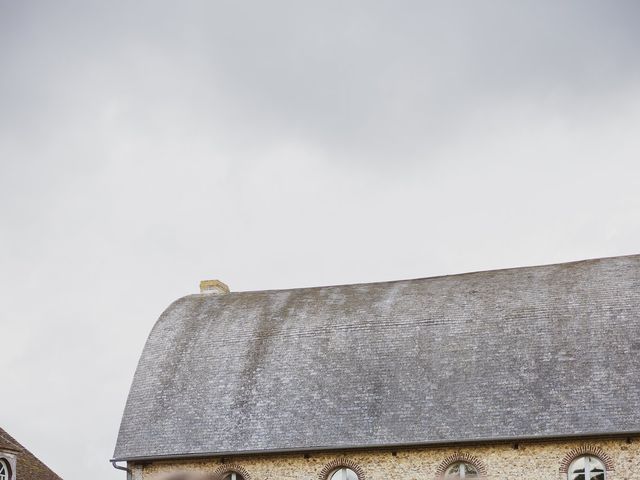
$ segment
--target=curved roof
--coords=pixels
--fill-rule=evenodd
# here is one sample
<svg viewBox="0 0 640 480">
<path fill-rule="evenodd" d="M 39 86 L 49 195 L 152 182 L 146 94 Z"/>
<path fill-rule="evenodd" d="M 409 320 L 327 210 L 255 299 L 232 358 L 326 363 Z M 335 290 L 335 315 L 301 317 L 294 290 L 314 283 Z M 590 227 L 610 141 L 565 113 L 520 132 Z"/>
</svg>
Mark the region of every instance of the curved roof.
<svg viewBox="0 0 640 480">
<path fill-rule="evenodd" d="M 154 326 L 141 357 L 128 398 L 114 456 L 119 459 L 212 454 L 418 444 L 640 432 L 640 255 L 554 265 L 493 271 L 396 282 L 271 291 L 186 296 L 171 304 Z"/>
</svg>

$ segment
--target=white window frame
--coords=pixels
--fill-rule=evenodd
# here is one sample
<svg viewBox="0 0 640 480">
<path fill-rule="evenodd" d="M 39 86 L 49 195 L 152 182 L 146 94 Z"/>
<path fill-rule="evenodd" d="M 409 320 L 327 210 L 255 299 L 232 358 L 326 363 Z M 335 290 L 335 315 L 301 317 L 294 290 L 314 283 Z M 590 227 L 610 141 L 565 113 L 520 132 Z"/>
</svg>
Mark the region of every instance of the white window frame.
<svg viewBox="0 0 640 480">
<path fill-rule="evenodd" d="M 456 478 L 460 478 L 462 479 L 466 478 L 466 469 L 467 465 L 472 465 L 477 472 L 478 468 L 474 466 L 470 463 L 465 461 L 455 461 L 447 467 L 444 474 L 444 479 L 451 478 L 447 473 L 450 468 L 456 465 L 460 465 L 459 476 Z"/>
<path fill-rule="evenodd" d="M 339 480 L 347 480 L 348 476 L 348 471 L 349 471 L 353 472 L 357 479 L 359 477 L 356 471 L 348 467 L 343 466 L 336 469 L 332 471 L 328 477 L 328 480 L 332 480 L 334 479 L 334 475 L 339 472 L 341 473 Z"/>
<path fill-rule="evenodd" d="M 9 464 L 4 458 L 0 458 L 0 480 L 11 480 L 11 472 Z"/>
<path fill-rule="evenodd" d="M 573 476 L 576 472 L 573 471 L 573 466 L 575 462 L 581 459 L 587 459 L 594 458 L 598 460 L 602 466 L 602 469 L 604 473 L 604 480 L 607 480 L 608 475 L 606 466 L 604 461 L 597 456 L 593 455 L 585 454 L 587 455 L 581 455 L 577 457 L 572 460 L 569 466 L 567 475 L 567 479 L 571 480 Z M 584 476 L 585 480 L 591 480 L 591 475 L 590 462 L 586 461 L 584 463 Z"/>
</svg>

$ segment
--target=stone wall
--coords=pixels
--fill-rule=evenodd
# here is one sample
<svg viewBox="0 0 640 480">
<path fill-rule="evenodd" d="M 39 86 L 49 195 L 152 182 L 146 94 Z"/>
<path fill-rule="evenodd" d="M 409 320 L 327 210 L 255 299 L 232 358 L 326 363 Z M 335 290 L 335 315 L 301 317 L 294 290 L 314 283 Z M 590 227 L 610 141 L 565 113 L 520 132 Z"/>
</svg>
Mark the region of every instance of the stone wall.
<svg viewBox="0 0 640 480">
<path fill-rule="evenodd" d="M 620 438 L 616 439 L 590 439 L 586 440 L 523 442 L 516 444 L 483 444 L 474 446 L 444 447 L 415 447 L 409 448 L 330 452 L 212 457 L 204 460 L 178 461 L 161 461 L 142 464 L 131 464 L 134 480 L 156 480 L 180 472 L 204 473 L 211 474 L 231 466 L 248 476 L 247 480 L 323 480 L 323 469 L 337 459 L 343 459 L 359 469 L 367 480 L 413 480 L 434 479 L 447 464 L 459 456 L 468 457 L 485 469 L 488 480 L 566 480 L 567 476 L 562 470 L 578 450 L 596 451 L 609 465 L 607 480 L 640 480 L 640 438 Z"/>
</svg>

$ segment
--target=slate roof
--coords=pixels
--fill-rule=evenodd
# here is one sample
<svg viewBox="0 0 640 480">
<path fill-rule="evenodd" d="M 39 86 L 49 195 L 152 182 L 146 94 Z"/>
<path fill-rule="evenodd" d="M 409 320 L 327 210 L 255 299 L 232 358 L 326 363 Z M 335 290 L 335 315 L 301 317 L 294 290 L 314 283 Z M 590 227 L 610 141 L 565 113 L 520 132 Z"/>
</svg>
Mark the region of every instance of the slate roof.
<svg viewBox="0 0 640 480">
<path fill-rule="evenodd" d="M 395 282 L 270 291 L 232 293 L 225 295 L 190 295 L 172 303 L 155 324 L 140 359 L 127 402 L 114 455 L 116 459 L 443 443 L 629 433 L 640 430 L 640 256 L 627 256 L 554 265 L 482 272 Z"/>
<path fill-rule="evenodd" d="M 3 451 L 12 453 L 16 455 L 16 480 L 63 480 L 27 449 L 5 431 L 4 429 L 0 428 L 0 456 Z"/>
</svg>

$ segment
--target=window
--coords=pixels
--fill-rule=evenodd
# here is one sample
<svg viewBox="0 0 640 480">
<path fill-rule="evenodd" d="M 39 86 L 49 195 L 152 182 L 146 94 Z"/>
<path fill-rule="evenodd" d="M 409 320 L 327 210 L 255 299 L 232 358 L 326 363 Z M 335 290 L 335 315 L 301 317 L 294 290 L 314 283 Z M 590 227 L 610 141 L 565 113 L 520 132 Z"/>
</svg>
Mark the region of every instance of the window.
<svg viewBox="0 0 640 480">
<path fill-rule="evenodd" d="M 466 462 L 456 462 L 449 466 L 446 470 L 444 475 L 444 479 L 460 479 L 464 478 L 469 479 L 477 479 L 481 478 L 477 468 L 471 464 Z"/>
<path fill-rule="evenodd" d="M 9 467 L 7 462 L 1 459 L 0 460 L 0 480 L 10 480 L 11 477 Z"/>
<path fill-rule="evenodd" d="M 357 474 L 352 470 L 346 467 L 342 467 L 333 471 L 330 476 L 328 480 L 358 480 Z"/>
<path fill-rule="evenodd" d="M 241 474 L 234 471 L 231 471 L 224 475 L 223 480 L 245 480 L 243 476 Z"/>
<path fill-rule="evenodd" d="M 603 462 L 597 457 L 589 455 L 582 455 L 571 462 L 568 472 L 568 480 L 605 480 L 606 476 L 606 471 Z"/>
<path fill-rule="evenodd" d="M 343 458 L 335 458 L 325 465 L 319 473 L 318 478 L 320 480 L 366 480 L 366 476 L 364 470 L 355 462 L 351 459 L 342 457 Z"/>
</svg>

